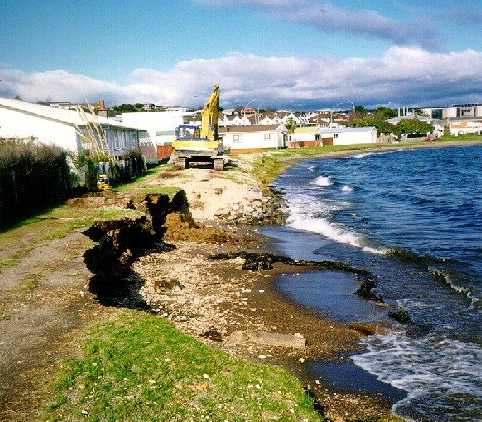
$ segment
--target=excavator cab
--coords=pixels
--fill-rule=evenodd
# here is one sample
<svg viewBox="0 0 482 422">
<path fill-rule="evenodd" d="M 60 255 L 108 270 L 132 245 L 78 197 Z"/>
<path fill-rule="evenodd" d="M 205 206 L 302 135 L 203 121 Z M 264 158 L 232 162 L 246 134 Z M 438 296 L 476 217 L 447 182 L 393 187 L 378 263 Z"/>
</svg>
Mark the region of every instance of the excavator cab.
<svg viewBox="0 0 482 422">
<path fill-rule="evenodd" d="M 188 140 L 192 139 L 193 140 L 197 139 L 201 140 L 200 135 L 200 127 L 195 125 L 179 125 L 175 130 L 176 141 L 177 140 Z"/>
<path fill-rule="evenodd" d="M 212 163 L 215 170 L 224 170 L 224 151 L 222 138 L 218 136 L 218 121 L 220 112 L 219 103 L 220 93 L 219 86 L 215 86 L 202 112 L 202 124 L 200 127 L 195 125 L 181 125 L 177 127 L 175 132 L 176 138 L 172 144 L 174 150 L 170 160 L 177 166 L 185 169 L 189 168 L 189 162 L 208 162 Z"/>
</svg>

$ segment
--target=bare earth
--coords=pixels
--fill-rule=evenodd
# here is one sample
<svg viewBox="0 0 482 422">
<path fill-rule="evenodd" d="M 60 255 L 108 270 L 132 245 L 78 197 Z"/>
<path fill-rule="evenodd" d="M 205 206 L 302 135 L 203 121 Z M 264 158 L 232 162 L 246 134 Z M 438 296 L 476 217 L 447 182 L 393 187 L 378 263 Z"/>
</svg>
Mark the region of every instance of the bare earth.
<svg viewBox="0 0 482 422">
<path fill-rule="evenodd" d="M 220 173 L 200 168 L 178 171 L 164 168 L 141 183 L 143 190 L 163 185 L 180 187 L 186 191 L 193 217 L 205 227 L 191 236 L 176 236 L 176 225 L 170 228 L 171 240 L 177 247 L 175 251 L 145 256 L 135 263 L 133 269 L 146 281 L 141 293 L 159 314 L 172 320 L 178 328 L 230 353 L 252 359 L 287 365 L 303 377 L 301 361 L 313 357 L 328 357 L 341 350 L 354 350 L 361 335 L 360 330 L 329 321 L 289 303 L 274 291 L 272 281 L 277 273 L 294 270 L 280 265 L 272 271 L 249 272 L 241 269 L 242 260 L 212 261 L 207 258 L 211 254 L 243 247 L 252 249 L 263 248 L 262 240 L 227 224 L 225 219 L 217 218 L 233 211 L 240 220 L 255 213 L 261 213 L 269 198 L 264 197 L 253 177 L 245 170 L 249 163 L 243 160 L 239 168 Z M 41 241 L 45 228 L 34 223 L 28 230 L 20 229 L 18 237 L 1 244 L 0 258 L 17 257 L 14 264 L 0 268 L 0 421 L 37 421 L 42 402 L 46 399 L 44 386 L 58 369 L 61 359 L 78 353 L 77 337 L 93 324 L 101 322 L 109 315 L 115 315 L 115 308 L 106 308 L 97 303 L 88 290 L 89 274 L 81 256 L 93 244 L 77 230 L 59 239 Z M 353 416 L 389 414 L 386 404 L 373 397 L 337 394 L 336 400 L 329 390 L 307 378 L 306 383 L 316 390 L 333 419 L 342 421 L 346 411 Z M 262 331 L 303 335 L 307 342 L 305 349 L 282 348 L 229 342 L 229 336 L 237 331 Z M 211 226 L 221 226 L 229 236 L 220 236 L 218 241 L 206 240 L 201 234 Z M 129 197 L 129 190 L 119 195 L 119 204 Z"/>
</svg>

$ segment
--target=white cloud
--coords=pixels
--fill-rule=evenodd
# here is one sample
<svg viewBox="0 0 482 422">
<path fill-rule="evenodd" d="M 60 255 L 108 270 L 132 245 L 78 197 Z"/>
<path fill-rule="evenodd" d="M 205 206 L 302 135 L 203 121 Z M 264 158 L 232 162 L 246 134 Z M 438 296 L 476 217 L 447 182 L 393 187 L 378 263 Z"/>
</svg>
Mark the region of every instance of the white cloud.
<svg viewBox="0 0 482 422">
<path fill-rule="evenodd" d="M 326 33 L 337 32 L 385 40 L 398 45 L 419 45 L 429 49 L 437 46 L 438 35 L 432 23 L 424 17 L 418 16 L 416 20 L 410 21 L 396 20 L 385 16 L 374 10 L 358 8 L 350 9 L 337 6 L 331 2 L 319 0 L 194 0 L 198 3 L 210 6 L 223 7 L 251 6 L 259 9 L 277 18 L 295 23 L 308 25 Z"/>
<path fill-rule="evenodd" d="M 99 80 L 61 70 L 29 73 L 9 68 L 0 68 L 0 96 L 11 96 L 18 95 L 27 100 L 40 100 L 44 99 L 82 101 L 86 98 L 90 100 L 102 97 L 111 102 L 152 102 L 160 104 L 195 105 L 203 103 L 215 82 L 221 84 L 223 105 L 243 104 L 252 100 L 262 106 L 276 105 L 307 106 L 331 105 L 348 100 L 369 105 L 390 102 L 407 104 L 420 103 L 446 103 L 456 101 L 482 101 L 482 52 L 471 50 L 448 53 L 435 53 L 418 48 L 392 47 L 380 58 L 339 58 L 268 57 L 235 53 L 220 58 L 179 61 L 171 70 L 164 72 L 152 69 L 136 69 L 130 76 L 132 82 L 122 85 L 114 82 Z"/>
</svg>

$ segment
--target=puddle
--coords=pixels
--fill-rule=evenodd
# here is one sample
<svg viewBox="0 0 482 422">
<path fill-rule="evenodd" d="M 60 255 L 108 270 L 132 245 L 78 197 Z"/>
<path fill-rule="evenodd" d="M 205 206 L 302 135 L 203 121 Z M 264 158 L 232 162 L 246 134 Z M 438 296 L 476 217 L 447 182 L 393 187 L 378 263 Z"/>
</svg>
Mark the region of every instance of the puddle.
<svg viewBox="0 0 482 422">
<path fill-rule="evenodd" d="M 360 284 L 351 273 L 340 271 L 319 271 L 306 273 L 281 275 L 278 279 L 277 284 L 278 289 L 292 301 L 303 306 L 316 310 L 335 320 L 343 322 L 374 322 L 387 319 L 387 310 L 354 294 Z"/>
</svg>

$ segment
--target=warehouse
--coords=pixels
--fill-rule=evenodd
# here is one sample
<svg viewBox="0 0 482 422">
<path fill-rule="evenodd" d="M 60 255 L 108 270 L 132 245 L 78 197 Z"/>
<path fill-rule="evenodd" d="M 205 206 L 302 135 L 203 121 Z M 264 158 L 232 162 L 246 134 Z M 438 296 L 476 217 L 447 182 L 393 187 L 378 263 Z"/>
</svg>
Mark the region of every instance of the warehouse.
<svg viewBox="0 0 482 422">
<path fill-rule="evenodd" d="M 74 110 L 68 110 L 41 105 L 13 99 L 0 98 L 0 138 L 19 138 L 23 139 L 32 138 L 46 144 L 52 144 L 74 153 L 78 153 L 88 148 L 79 133 L 84 134 L 88 133 L 93 124 L 102 128 L 109 152 L 114 156 L 119 158 L 129 151 L 139 147 L 139 141 L 138 130 L 127 126 L 115 120 L 87 113 L 80 113 Z"/>
</svg>

